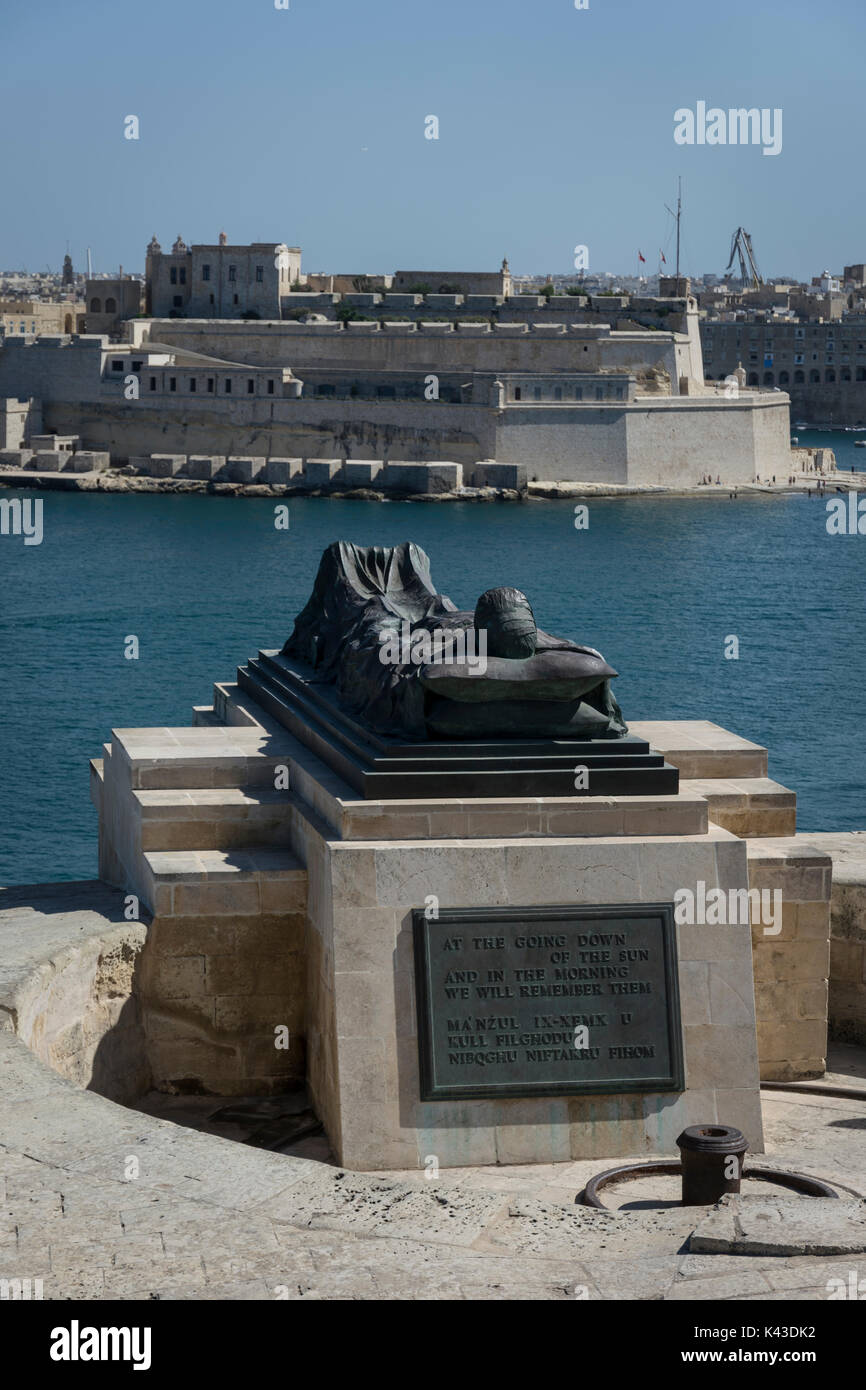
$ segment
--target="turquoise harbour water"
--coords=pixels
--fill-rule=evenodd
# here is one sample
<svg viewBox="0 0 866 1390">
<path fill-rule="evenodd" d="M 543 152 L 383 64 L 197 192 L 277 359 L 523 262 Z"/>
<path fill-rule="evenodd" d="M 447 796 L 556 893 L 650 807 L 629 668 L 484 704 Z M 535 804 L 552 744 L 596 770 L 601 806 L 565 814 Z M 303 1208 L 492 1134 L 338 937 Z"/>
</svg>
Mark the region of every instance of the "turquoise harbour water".
<svg viewBox="0 0 866 1390">
<path fill-rule="evenodd" d="M 0 536 L 2 717 L 0 740 L 0 885 L 94 876 L 97 868 L 96 819 L 88 795 L 88 757 L 99 755 L 112 727 L 189 724 L 193 704 L 211 704 L 213 680 L 234 679 L 236 667 L 260 647 L 280 647 L 309 594 L 321 552 L 334 539 L 385 545 L 412 538 L 430 554 L 435 585 L 462 607 L 471 607 L 482 590 L 507 582 L 527 591 L 541 628 L 596 646 L 622 674 L 614 686 L 627 719 L 709 719 L 770 748 L 770 775 L 798 791 L 800 829 L 866 829 L 866 741 L 863 730 L 866 676 L 865 536 L 829 536 L 824 502 L 806 497 L 600 500 L 591 504 L 589 530 L 575 531 L 571 502 L 418 504 L 298 499 L 291 502 L 289 532 L 274 529 L 274 501 L 193 496 L 76 494 L 44 492 L 44 543 L 26 547 L 20 537 Z M 133 633 L 140 641 L 140 660 L 124 659 L 124 640 Z M 724 659 L 725 640 L 739 637 L 740 660 Z M 840 455 L 860 464 L 850 434 Z"/>
</svg>

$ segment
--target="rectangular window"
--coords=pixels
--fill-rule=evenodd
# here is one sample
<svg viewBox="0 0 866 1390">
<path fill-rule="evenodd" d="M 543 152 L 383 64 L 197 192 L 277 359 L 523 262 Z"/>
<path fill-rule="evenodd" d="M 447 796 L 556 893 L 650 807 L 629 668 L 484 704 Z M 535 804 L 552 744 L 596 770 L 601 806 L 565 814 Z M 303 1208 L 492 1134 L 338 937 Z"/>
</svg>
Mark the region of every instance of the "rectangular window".
<svg viewBox="0 0 866 1390">
<path fill-rule="evenodd" d="M 229 282 L 236 282 L 236 266 L 230 265 L 228 269 L 228 278 Z"/>
<path fill-rule="evenodd" d="M 269 379 L 267 383 L 267 392 L 270 396 L 274 394 L 274 379 Z"/>
<path fill-rule="evenodd" d="M 112 360 L 112 371 L 117 372 L 122 372 L 124 367 L 124 363 L 122 359 L 118 360 L 114 359 L 116 360 Z"/>
<path fill-rule="evenodd" d="M 239 301 L 238 295 L 234 294 L 233 300 L 234 306 L 238 305 Z"/>
<path fill-rule="evenodd" d="M 177 379 L 173 376 L 170 380 L 170 391 L 172 392 L 176 391 Z"/>
<path fill-rule="evenodd" d="M 202 280 L 206 282 L 210 281 L 210 265 L 205 263 L 202 267 Z"/>
<path fill-rule="evenodd" d="M 150 385 L 149 389 L 152 391 L 156 391 L 157 387 L 157 378 L 154 376 L 150 376 Z"/>
<path fill-rule="evenodd" d="M 554 387 L 554 400 L 558 401 L 562 401 L 562 387 Z"/>
<path fill-rule="evenodd" d="M 170 284 L 177 284 L 177 267 L 173 265 L 170 269 Z"/>
<path fill-rule="evenodd" d="M 139 372 L 143 366 L 143 362 L 141 360 L 135 361 L 135 359 L 132 363 L 132 368 L 133 372 Z"/>
<path fill-rule="evenodd" d="M 534 386 L 534 399 L 536 402 L 541 401 L 542 397 L 542 388 L 539 386 Z"/>
<path fill-rule="evenodd" d="M 574 392 L 575 400 L 580 402 L 583 398 L 583 394 L 582 387 L 576 387 Z"/>
<path fill-rule="evenodd" d="M 254 379 L 248 379 L 247 384 L 247 394 L 254 394 L 255 388 L 255 383 Z"/>
<path fill-rule="evenodd" d="M 191 393 L 195 393 L 197 389 L 197 383 L 195 378 L 189 378 L 189 390 Z"/>
<path fill-rule="evenodd" d="M 619 385 L 616 389 L 616 399 L 621 400 L 623 399 L 623 387 Z"/>
<path fill-rule="evenodd" d="M 232 390 L 232 384 L 231 379 L 225 379 L 225 393 L 230 394 Z"/>
<path fill-rule="evenodd" d="M 259 283 L 263 283 L 264 270 L 263 266 L 256 266 L 255 274 L 256 282 Z"/>
<path fill-rule="evenodd" d="M 209 296 L 209 301 L 210 305 L 214 305 L 215 301 L 215 297 L 212 291 Z"/>
<path fill-rule="evenodd" d="M 179 273 L 179 280 L 181 284 L 186 284 L 186 268 L 181 266 Z"/>
<path fill-rule="evenodd" d="M 514 397 L 515 401 L 520 401 L 522 398 L 522 387 L 518 386 L 514 388 Z"/>
<path fill-rule="evenodd" d="M 207 390 L 210 394 L 214 392 L 214 384 L 215 386 L 214 378 L 210 377 L 207 380 Z"/>
<path fill-rule="evenodd" d="M 602 400 L 604 397 L 604 388 L 601 386 L 597 386 L 595 392 L 596 400 Z"/>
</svg>

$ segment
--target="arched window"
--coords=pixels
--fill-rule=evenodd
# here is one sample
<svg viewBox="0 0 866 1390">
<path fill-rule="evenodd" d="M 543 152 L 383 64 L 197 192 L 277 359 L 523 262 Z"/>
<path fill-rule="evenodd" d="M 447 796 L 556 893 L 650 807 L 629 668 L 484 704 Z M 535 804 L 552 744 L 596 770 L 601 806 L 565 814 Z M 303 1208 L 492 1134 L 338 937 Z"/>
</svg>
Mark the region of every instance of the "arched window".
<svg viewBox="0 0 866 1390">
<path fill-rule="evenodd" d="M 66 314 L 64 321 L 64 333 L 69 334 L 73 333 L 73 320 L 71 314 Z"/>
<path fill-rule="evenodd" d="M 759 383 L 758 373 L 753 371 L 749 373 L 748 380 L 748 386 L 757 386 Z"/>
<path fill-rule="evenodd" d="M 825 383 L 835 383 L 836 377 L 835 369 L 831 368 L 828 368 L 825 373 Z"/>
<path fill-rule="evenodd" d="M 789 372 L 785 370 L 781 370 L 779 374 L 779 384 L 780 386 L 789 384 L 790 379 Z"/>
<path fill-rule="evenodd" d="M 112 314 L 116 312 L 116 300 L 112 297 L 108 297 L 105 302 L 105 314 Z"/>
<path fill-rule="evenodd" d="M 851 372 L 850 367 L 842 367 L 840 373 L 840 381 L 842 382 L 851 383 Z"/>
<path fill-rule="evenodd" d="M 97 314 L 102 312 L 101 301 L 98 297 L 91 298 L 90 307 L 90 311 Z"/>
<path fill-rule="evenodd" d="M 805 375 L 802 369 L 798 370 L 795 370 L 794 377 L 794 384 L 804 384 L 805 380 Z"/>
<path fill-rule="evenodd" d="M 816 384 L 820 383 L 820 372 L 816 369 L 812 369 L 809 376 L 810 384 Z"/>
<path fill-rule="evenodd" d="M 766 386 L 774 386 L 774 373 L 769 371 L 764 373 L 763 380 L 763 384 Z"/>
</svg>

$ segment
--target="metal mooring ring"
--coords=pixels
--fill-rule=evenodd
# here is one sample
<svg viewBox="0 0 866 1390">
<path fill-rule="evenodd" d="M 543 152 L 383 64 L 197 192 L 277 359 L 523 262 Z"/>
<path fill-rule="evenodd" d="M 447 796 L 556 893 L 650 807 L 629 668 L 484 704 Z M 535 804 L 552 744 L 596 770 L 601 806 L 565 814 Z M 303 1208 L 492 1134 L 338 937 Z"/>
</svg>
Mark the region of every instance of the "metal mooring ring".
<svg viewBox="0 0 866 1390">
<path fill-rule="evenodd" d="M 575 1203 L 603 1210 L 609 1210 L 598 1195 L 602 1189 L 618 1181 L 627 1181 L 647 1176 L 663 1174 L 675 1176 L 681 1174 L 682 1169 L 680 1161 L 659 1161 L 655 1162 L 625 1165 L 604 1171 L 593 1177 L 575 1199 Z M 826 1183 L 802 1174 L 768 1168 L 743 1168 L 742 1177 L 772 1182 L 793 1189 L 802 1195 L 827 1198 L 838 1198 L 839 1193 Z"/>
</svg>

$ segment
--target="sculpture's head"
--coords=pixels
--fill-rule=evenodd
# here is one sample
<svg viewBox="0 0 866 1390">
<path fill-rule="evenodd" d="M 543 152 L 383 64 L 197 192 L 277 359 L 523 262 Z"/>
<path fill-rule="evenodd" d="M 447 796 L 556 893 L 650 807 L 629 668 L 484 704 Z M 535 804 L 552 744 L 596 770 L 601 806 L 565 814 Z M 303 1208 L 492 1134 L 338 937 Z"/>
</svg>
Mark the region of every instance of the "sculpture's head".
<svg viewBox="0 0 866 1390">
<path fill-rule="evenodd" d="M 536 649 L 537 631 L 535 620 L 529 601 L 522 592 L 510 587 L 502 587 L 487 591 L 480 596 L 477 602 L 474 617 L 474 625 L 477 630 L 484 629 L 487 633 L 487 655 L 517 659 L 524 659 L 533 655 Z"/>
</svg>

